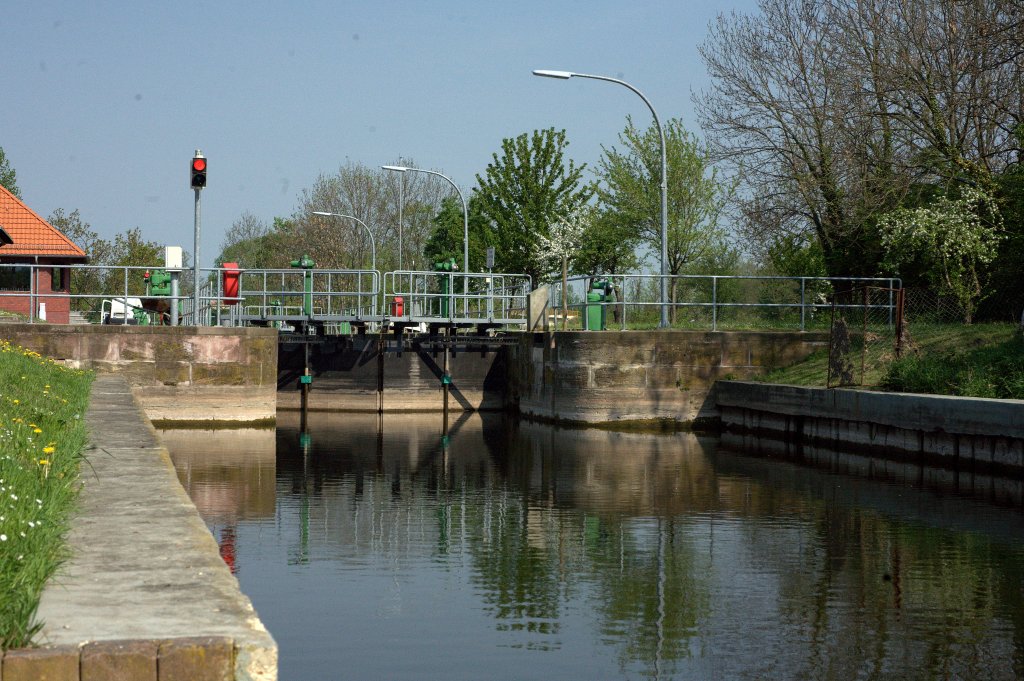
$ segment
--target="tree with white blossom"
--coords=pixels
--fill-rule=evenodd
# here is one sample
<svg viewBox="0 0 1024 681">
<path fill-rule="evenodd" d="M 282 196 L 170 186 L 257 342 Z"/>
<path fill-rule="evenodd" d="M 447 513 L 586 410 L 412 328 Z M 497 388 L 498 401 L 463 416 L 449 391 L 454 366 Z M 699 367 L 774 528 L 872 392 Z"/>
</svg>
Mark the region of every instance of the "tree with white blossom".
<svg viewBox="0 0 1024 681">
<path fill-rule="evenodd" d="M 901 208 L 883 215 L 879 222 L 882 243 L 885 253 L 883 265 L 898 273 L 902 267 L 918 264 L 923 267 L 925 276 L 932 285 L 956 298 L 963 309 L 966 323 L 971 323 L 974 307 L 982 292 L 980 266 L 990 264 L 996 255 L 999 243 L 1003 238 L 1003 221 L 995 200 L 990 194 L 975 188 L 966 188 L 956 200 L 942 195 L 930 205 L 913 209 Z"/>
<path fill-rule="evenodd" d="M 562 286 L 562 329 L 566 329 L 568 307 L 567 284 L 569 263 L 578 251 L 584 234 L 593 219 L 595 209 L 587 205 L 582 205 L 573 210 L 566 216 L 557 220 L 555 224 L 550 225 L 548 235 L 538 235 L 536 257 L 552 271 L 560 265 Z"/>
</svg>

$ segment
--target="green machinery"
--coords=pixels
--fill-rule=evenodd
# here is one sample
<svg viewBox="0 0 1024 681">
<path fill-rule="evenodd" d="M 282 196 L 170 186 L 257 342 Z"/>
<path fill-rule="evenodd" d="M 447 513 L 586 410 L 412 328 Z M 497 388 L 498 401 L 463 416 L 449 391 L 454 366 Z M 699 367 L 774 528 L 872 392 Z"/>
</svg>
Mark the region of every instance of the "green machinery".
<svg viewBox="0 0 1024 681">
<path fill-rule="evenodd" d="M 170 296 L 172 292 L 171 287 L 171 276 L 166 270 L 157 269 L 152 271 L 146 271 L 144 277 L 146 288 L 146 296 L 151 297 Z"/>
<path fill-rule="evenodd" d="M 594 280 L 586 296 L 587 300 L 584 319 L 584 330 L 607 330 L 607 307 L 606 303 L 614 301 L 614 295 L 612 287 L 607 280 Z"/>
<path fill-rule="evenodd" d="M 450 286 L 452 279 L 447 273 L 453 272 L 459 269 L 455 257 L 450 258 L 439 262 L 434 262 L 434 271 L 439 273 L 439 283 L 441 296 L 439 299 L 439 313 L 441 317 L 449 317 L 451 294 Z"/>
<path fill-rule="evenodd" d="M 312 296 L 313 278 L 313 274 L 311 270 L 315 267 L 315 263 L 308 255 L 303 254 L 300 259 L 290 261 L 291 268 L 303 268 L 304 291 L 303 298 L 303 314 L 307 316 L 312 316 L 313 310 Z"/>
</svg>

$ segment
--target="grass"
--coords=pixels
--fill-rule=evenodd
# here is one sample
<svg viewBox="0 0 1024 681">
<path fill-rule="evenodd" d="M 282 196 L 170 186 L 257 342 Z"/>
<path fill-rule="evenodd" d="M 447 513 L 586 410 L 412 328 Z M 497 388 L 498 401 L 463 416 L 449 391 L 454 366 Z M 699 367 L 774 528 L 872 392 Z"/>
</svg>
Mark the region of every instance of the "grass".
<svg viewBox="0 0 1024 681">
<path fill-rule="evenodd" d="M 83 416 L 88 402 L 92 373 L 67 368 L 30 351 L 0 340 L 0 649 L 29 646 L 42 625 L 35 617 L 43 587 L 67 557 L 65 538 L 79 488 L 79 466 L 87 437 Z"/>
<path fill-rule="evenodd" d="M 1024 399 L 1024 342 L 1018 335 L 1014 324 L 989 323 L 972 325 L 913 325 L 910 329 L 912 340 L 911 345 L 900 359 L 889 358 L 866 367 L 863 387 L 893 391 L 951 395 Z M 823 387 L 827 382 L 828 350 L 822 349 L 795 365 L 770 372 L 757 380 L 766 382 Z"/>
</svg>

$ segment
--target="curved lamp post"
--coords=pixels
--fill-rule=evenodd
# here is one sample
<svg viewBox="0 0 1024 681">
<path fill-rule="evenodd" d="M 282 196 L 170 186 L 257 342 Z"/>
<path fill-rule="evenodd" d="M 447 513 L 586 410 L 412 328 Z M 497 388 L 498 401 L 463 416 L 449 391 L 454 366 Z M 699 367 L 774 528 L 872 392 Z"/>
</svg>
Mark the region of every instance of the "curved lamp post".
<svg viewBox="0 0 1024 681">
<path fill-rule="evenodd" d="M 456 191 L 462 203 L 464 219 L 463 272 L 469 273 L 468 232 L 468 210 L 466 202 L 462 193 L 457 184 L 450 178 L 440 172 L 424 169 L 401 166 L 383 165 L 381 169 L 397 172 L 419 172 L 438 176 L 450 183 Z M 468 277 L 464 277 L 464 293 L 468 293 Z"/>
<path fill-rule="evenodd" d="M 642 92 L 630 84 L 619 79 L 603 76 L 564 71 L 537 69 L 531 73 L 537 76 L 561 79 L 568 79 L 574 77 L 586 78 L 611 82 L 624 86 L 639 96 L 650 109 L 659 132 L 661 155 L 661 283 L 660 291 L 661 295 L 661 316 L 660 327 L 668 328 L 667 261 L 668 204 L 667 197 L 667 157 L 665 135 L 658 115 L 652 104 Z"/>
<path fill-rule="evenodd" d="M 354 216 L 322 211 L 312 211 L 312 214 L 316 215 L 342 218 L 354 220 L 364 227 L 369 235 L 371 244 L 371 255 L 372 269 L 376 271 L 376 252 L 375 241 L 372 232 L 366 224 L 366 223 Z"/>
</svg>

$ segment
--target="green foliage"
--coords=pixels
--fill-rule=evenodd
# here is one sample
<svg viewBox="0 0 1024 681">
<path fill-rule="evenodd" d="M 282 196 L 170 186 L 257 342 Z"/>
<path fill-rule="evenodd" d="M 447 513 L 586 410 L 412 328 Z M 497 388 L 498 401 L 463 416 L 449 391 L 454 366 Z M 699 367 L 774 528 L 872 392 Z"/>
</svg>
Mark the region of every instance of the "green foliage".
<svg viewBox="0 0 1024 681">
<path fill-rule="evenodd" d="M 1018 163 L 996 178 L 997 187 L 996 191 L 1005 229 L 1005 239 L 1001 242 L 997 256 L 989 268 L 990 276 L 988 288 L 991 293 L 979 303 L 978 317 L 1004 321 L 1017 321 L 1021 319 L 1024 306 L 1024 279 L 1020 276 L 1024 268 L 1024 167 Z"/>
<path fill-rule="evenodd" d="M 572 263 L 572 272 L 576 274 L 596 275 L 622 273 L 636 271 L 641 266 L 636 250 L 640 242 L 640 234 L 636 229 L 604 211 L 596 211 L 587 225 L 576 249 Z"/>
<path fill-rule="evenodd" d="M 249 212 L 244 212 L 232 225 L 225 234 L 220 253 L 216 260 L 218 265 L 228 262 L 237 262 L 244 268 L 271 268 L 275 253 L 270 237 L 272 231 L 265 223 Z"/>
<path fill-rule="evenodd" d="M 720 180 L 707 152 L 685 128 L 679 119 L 670 119 L 664 127 L 668 175 L 668 273 L 673 274 L 700 271 L 708 273 L 712 264 L 729 250 L 727 237 L 720 224 L 725 204 L 732 192 L 732 186 Z M 639 131 L 628 117 L 627 126 L 618 138 L 623 149 L 605 148 L 598 173 L 600 181 L 599 197 L 608 214 L 605 223 L 614 225 L 619 234 L 632 232 L 642 236 L 653 253 L 661 253 L 661 145 L 656 124 Z"/>
<path fill-rule="evenodd" d="M 966 188 L 958 200 L 941 195 L 929 206 L 911 209 L 902 208 L 882 216 L 879 225 L 886 254 L 883 265 L 897 272 L 908 264 L 917 263 L 932 286 L 955 297 L 966 312 L 966 321 L 970 323 L 975 300 L 981 295 L 980 266 L 990 263 L 995 257 L 1002 234 L 1002 218 L 993 196 L 972 188 Z"/>
<path fill-rule="evenodd" d="M 1024 399 L 1024 340 L 1017 336 L 997 344 L 970 346 L 954 346 L 930 353 L 916 353 L 893 362 L 881 383 L 883 388 L 893 391 L 1007 399 Z"/>
<path fill-rule="evenodd" d="M 568 144 L 565 132 L 551 128 L 502 140 L 501 156 L 496 152 L 484 175 L 476 175 L 482 215 L 492 224 L 496 254 L 496 269 L 506 272 L 528 274 L 536 284 L 547 274 L 547 269 L 537 256 L 538 237 L 548 234 L 549 226 L 589 200 L 593 190 L 581 181 L 585 164 L 577 167 L 571 159 L 567 167 L 563 159 Z"/>
<path fill-rule="evenodd" d="M 20 190 L 17 185 L 16 178 L 16 172 L 11 165 L 2 147 L 0 147 L 0 186 L 4 187 L 19 199 L 22 198 Z"/>
<path fill-rule="evenodd" d="M 465 235 L 465 224 L 462 203 L 457 197 L 450 197 L 442 201 L 441 209 L 433 219 L 433 229 L 424 247 L 425 260 L 421 265 L 422 270 L 431 270 L 433 264 L 453 257 L 461 269 L 463 262 L 463 247 Z M 493 239 L 489 225 L 482 213 L 479 199 L 474 194 L 468 202 L 469 267 L 471 272 L 480 272 L 486 269 L 486 249 Z"/>
<path fill-rule="evenodd" d="M 87 438 L 83 415 L 88 402 L 91 374 L 69 369 L 5 341 L 0 341 L 0 649 L 28 646 L 43 624 L 34 619 L 43 587 L 68 555 L 64 540 L 78 490 L 79 463 Z"/>
<path fill-rule="evenodd" d="M 820 243 L 815 239 L 811 239 L 804 235 L 796 235 L 787 234 L 778 236 L 766 249 L 766 262 L 772 273 L 780 276 L 813 277 L 822 277 L 827 276 L 823 252 Z"/>
</svg>

